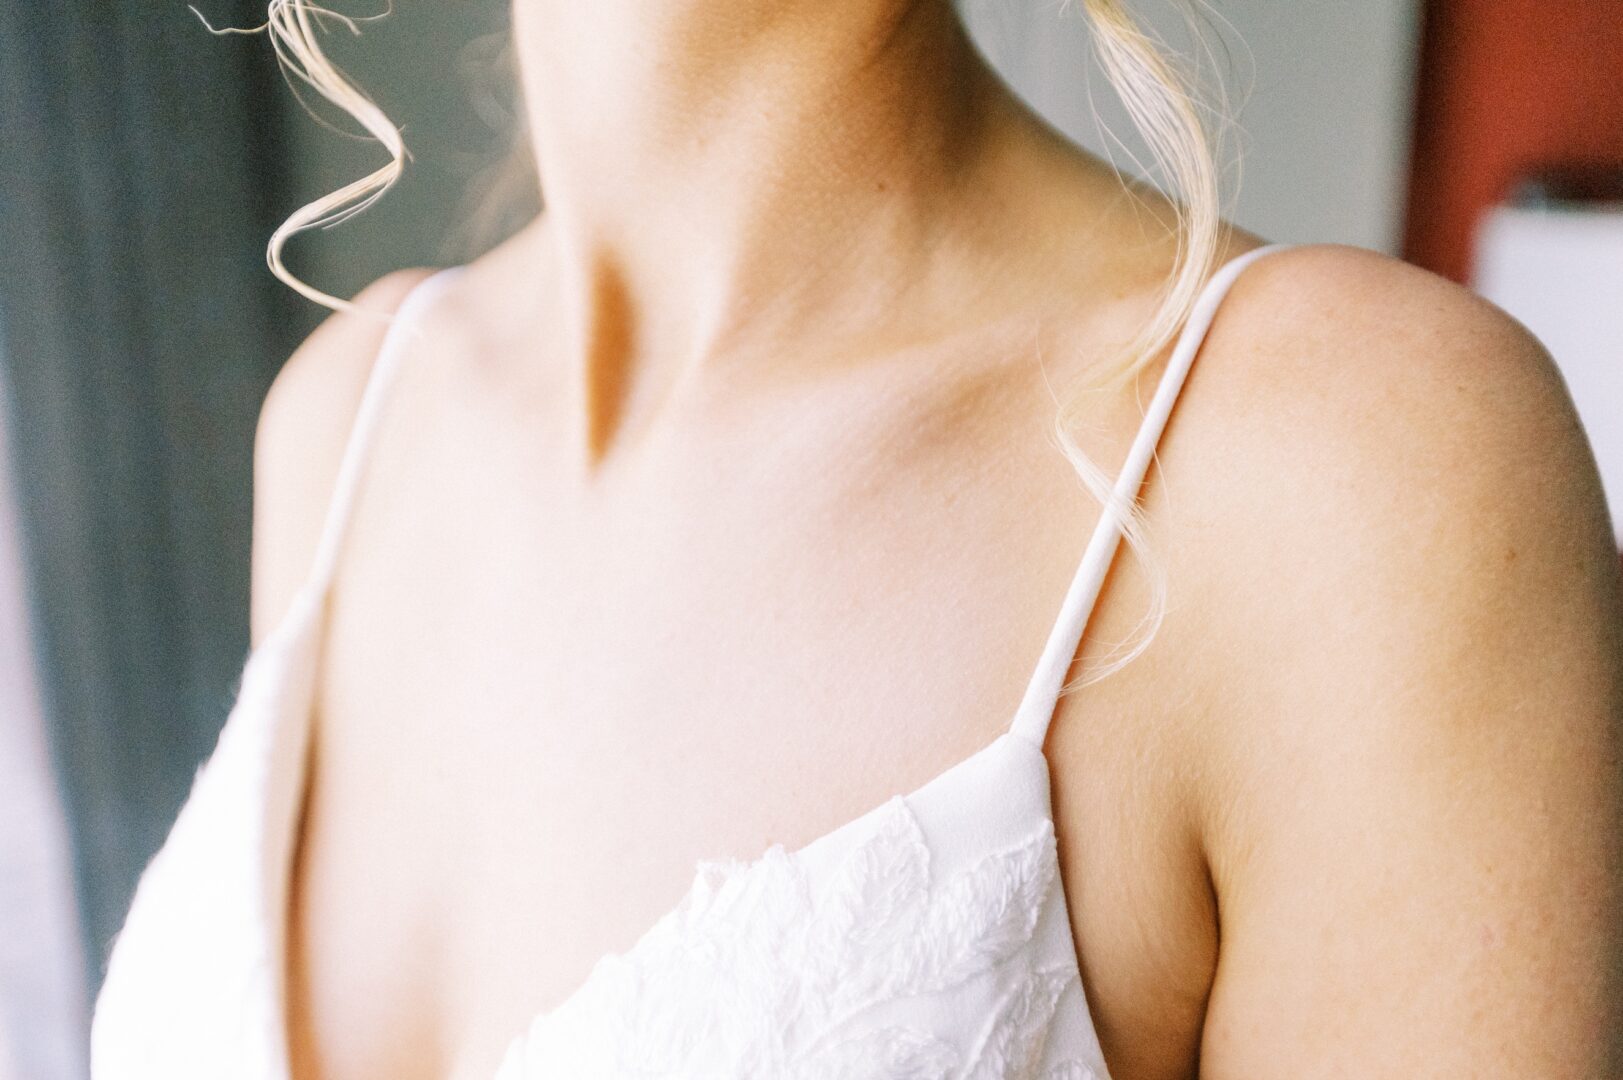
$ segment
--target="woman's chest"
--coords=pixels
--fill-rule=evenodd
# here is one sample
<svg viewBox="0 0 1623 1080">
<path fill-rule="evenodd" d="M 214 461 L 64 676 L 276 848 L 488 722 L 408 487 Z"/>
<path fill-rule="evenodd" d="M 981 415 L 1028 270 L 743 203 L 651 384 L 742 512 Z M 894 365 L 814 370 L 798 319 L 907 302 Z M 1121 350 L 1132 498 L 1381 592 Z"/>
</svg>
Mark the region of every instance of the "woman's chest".
<svg viewBox="0 0 1623 1080">
<path fill-rule="evenodd" d="M 924 491 L 917 506 L 857 499 L 833 515 L 763 491 L 705 502 L 690 490 L 625 506 L 504 505 L 473 485 L 447 487 L 386 527 L 413 540 L 345 568 L 324 657 L 310 788 L 290 907 L 291 1024 L 300 1077 L 490 1077 L 511 1037 L 578 987 L 601 955 L 627 947 L 679 899 L 699 858 L 754 857 L 775 842 L 795 849 L 974 753 L 1006 730 L 1092 521 L 1060 521 L 1035 529 L 992 498 L 956 508 L 957 528 L 928 520 L 941 494 Z M 1090 793 L 1086 818 L 1060 802 L 1064 887 L 1088 898 L 1082 950 L 1111 955 L 1108 985 L 1124 1004 L 1103 1014 L 1137 1020 L 1146 979 L 1164 979 L 1180 939 L 1201 935 L 1187 902 L 1188 866 L 1151 838 L 1176 832 L 1177 795 L 1150 774 L 1178 775 L 1164 748 L 1129 725 L 1086 716 L 1110 751 L 1069 767 L 1056 783 Z M 1180 1042 L 1137 1023 L 1134 1036 Z M 1152 942 L 1153 962 L 1127 945 Z"/>
</svg>

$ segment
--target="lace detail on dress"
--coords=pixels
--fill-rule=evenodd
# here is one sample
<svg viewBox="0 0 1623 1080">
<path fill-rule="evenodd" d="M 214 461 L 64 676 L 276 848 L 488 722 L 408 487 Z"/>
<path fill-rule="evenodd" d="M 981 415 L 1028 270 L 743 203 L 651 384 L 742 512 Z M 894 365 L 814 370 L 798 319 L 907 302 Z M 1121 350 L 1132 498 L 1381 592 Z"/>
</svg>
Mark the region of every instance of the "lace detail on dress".
<svg viewBox="0 0 1623 1080">
<path fill-rule="evenodd" d="M 831 873 L 807 874 L 802 855 L 775 845 L 756 861 L 703 861 L 686 896 L 626 953 L 605 955 L 579 989 L 511 1044 L 496 1080 L 583 1080 L 588 1077 L 831 1080 L 1097 1080 L 1095 1071 L 1074 1059 L 1043 1068 L 1045 1044 L 1061 993 L 1079 979 L 1075 963 L 1036 971 L 1025 947 L 1058 880 L 1052 820 L 1014 846 L 986 856 L 937 885 L 931 882 L 931 851 L 905 798 L 897 796 L 874 812 L 871 833 L 845 853 Z M 974 1019 L 951 1030 L 932 1030 L 950 1017 Z M 944 995 L 962 995 L 961 1003 L 938 1000 Z"/>
</svg>

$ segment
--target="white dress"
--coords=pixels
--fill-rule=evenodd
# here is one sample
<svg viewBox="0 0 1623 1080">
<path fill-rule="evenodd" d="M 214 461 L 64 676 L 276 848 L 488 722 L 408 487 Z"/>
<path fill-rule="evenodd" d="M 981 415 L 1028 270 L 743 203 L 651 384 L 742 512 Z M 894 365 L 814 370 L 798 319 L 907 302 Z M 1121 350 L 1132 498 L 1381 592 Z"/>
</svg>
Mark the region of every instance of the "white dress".
<svg viewBox="0 0 1623 1080">
<path fill-rule="evenodd" d="M 565 1001 L 516 1032 L 494 1080 L 864 1080 L 1108 1080 L 1081 980 L 1057 860 L 1043 738 L 1120 537 L 1120 516 L 1108 507 L 1090 539 L 1020 705 L 1006 733 L 914 791 L 898 795 L 796 851 L 775 846 L 754 859 L 701 862 L 686 897 L 623 953 L 604 956 Z M 93 1017 L 91 1052 L 93 1080 L 288 1080 L 289 1064 L 284 1000 L 285 916 L 292 848 L 304 796 L 313 687 L 327 592 L 370 440 L 416 313 L 458 269 L 426 278 L 404 301 L 379 353 L 351 433 L 311 573 L 284 618 L 247 658 L 233 709 L 166 841 L 144 872 L 110 958 Z M 1247 264 L 1285 244 L 1271 244 L 1232 259 L 1209 280 L 1184 328 L 1114 487 L 1121 504 L 1137 497 L 1157 441 L 1221 298 Z"/>
</svg>

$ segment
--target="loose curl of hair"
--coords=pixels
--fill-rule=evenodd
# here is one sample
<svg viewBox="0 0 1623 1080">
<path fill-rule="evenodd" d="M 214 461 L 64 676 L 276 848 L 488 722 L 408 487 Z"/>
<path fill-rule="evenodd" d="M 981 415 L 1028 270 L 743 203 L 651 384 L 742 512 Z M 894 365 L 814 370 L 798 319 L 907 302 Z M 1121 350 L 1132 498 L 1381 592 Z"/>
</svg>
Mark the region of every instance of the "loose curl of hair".
<svg viewBox="0 0 1623 1080">
<path fill-rule="evenodd" d="M 1173 270 L 1159 288 L 1155 313 L 1116 355 L 1089 372 L 1097 377 L 1089 389 L 1116 389 L 1135 379 L 1176 337 L 1214 266 L 1222 237 L 1222 200 L 1214 130 L 1203 117 L 1193 78 L 1133 16 L 1121 0 L 1062 0 L 1061 13 L 1079 9 L 1089 24 L 1094 54 L 1158 166 L 1175 216 L 1176 247 Z M 389 153 L 387 164 L 296 210 L 275 231 L 267 246 L 267 262 L 274 275 L 306 298 L 335 310 L 357 310 L 356 305 L 309 285 L 288 271 L 281 257 L 288 239 L 303 230 L 334 225 L 368 208 L 397 182 L 409 157 L 400 132 L 378 105 L 327 59 L 318 38 L 331 24 L 358 34 L 360 18 L 346 16 L 304 0 L 269 0 L 267 21 L 259 27 L 215 33 L 267 33 L 291 85 L 307 87 L 355 120 Z M 1152 605 L 1139 626 L 1148 626 L 1135 645 L 1063 687 L 1067 692 L 1109 676 L 1142 653 L 1161 624 L 1166 610 L 1166 576 L 1146 541 L 1143 515 L 1136 493 L 1117 493 L 1114 479 L 1083 453 L 1072 430 L 1086 416 L 1081 393 L 1058 403 L 1052 435 L 1086 487 L 1117 520 L 1125 540 L 1149 572 Z M 533 164 L 522 122 L 510 123 L 508 151 L 472 204 L 475 219 L 484 214 L 484 232 L 518 199 L 539 203 Z"/>
</svg>

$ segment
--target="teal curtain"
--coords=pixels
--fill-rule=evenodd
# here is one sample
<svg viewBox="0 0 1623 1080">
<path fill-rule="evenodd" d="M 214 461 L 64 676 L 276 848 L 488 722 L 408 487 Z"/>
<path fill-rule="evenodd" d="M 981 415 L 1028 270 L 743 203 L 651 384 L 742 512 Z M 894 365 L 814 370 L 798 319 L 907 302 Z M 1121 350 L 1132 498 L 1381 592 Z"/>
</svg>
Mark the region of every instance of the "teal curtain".
<svg viewBox="0 0 1623 1080">
<path fill-rule="evenodd" d="M 274 372 L 319 313 L 298 304 L 263 266 L 263 244 L 277 220 L 296 203 L 285 175 L 285 92 L 263 37 L 211 37 L 182 1 L 0 4 L 0 345 L 35 644 L 53 757 L 71 829 L 90 986 L 98 985 L 110 938 L 122 921 L 138 873 L 160 843 L 227 713 L 247 647 L 252 436 L 260 404 Z M 199 0 L 211 23 L 250 26 L 263 20 L 263 7 L 241 0 Z"/>
</svg>

